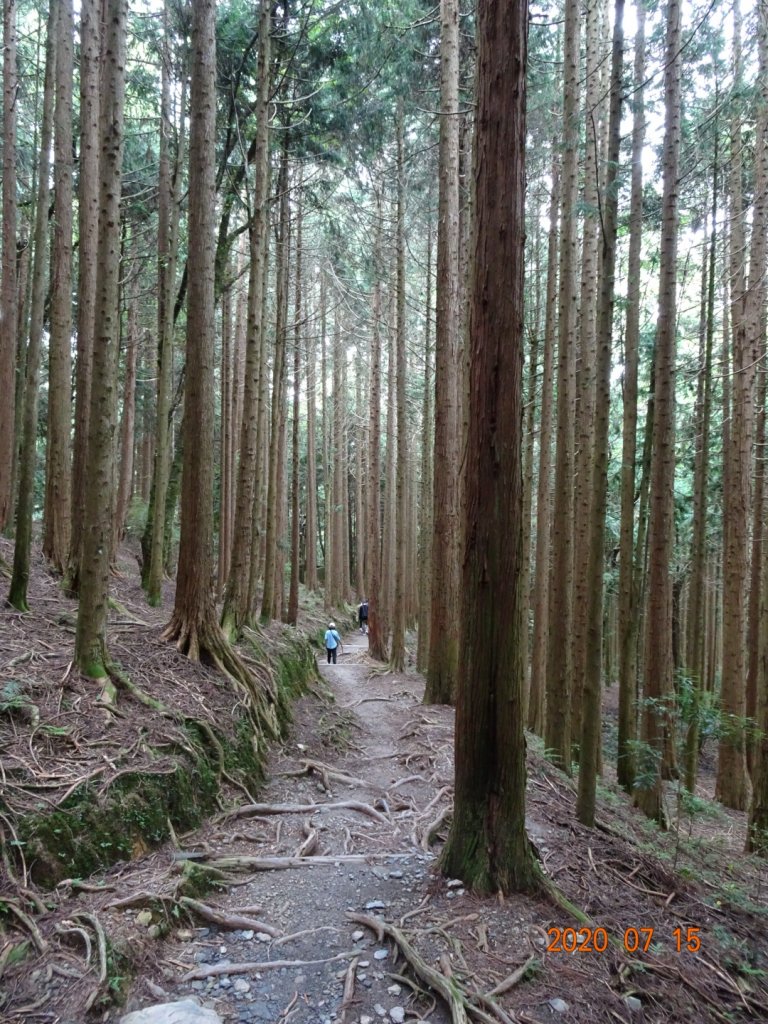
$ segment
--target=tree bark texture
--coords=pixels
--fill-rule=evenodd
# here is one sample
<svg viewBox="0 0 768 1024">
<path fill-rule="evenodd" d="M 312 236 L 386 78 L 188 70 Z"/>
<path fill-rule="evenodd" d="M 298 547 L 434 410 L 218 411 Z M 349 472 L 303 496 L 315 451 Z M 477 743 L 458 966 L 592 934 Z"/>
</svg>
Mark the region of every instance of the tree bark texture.
<svg viewBox="0 0 768 1024">
<path fill-rule="evenodd" d="M 435 439 L 433 499 L 433 547 L 441 556 L 432 560 L 430 645 L 424 703 L 452 703 L 455 697 L 459 656 L 460 496 L 459 492 L 460 412 L 459 381 L 460 322 L 459 137 L 459 0 L 441 0 L 440 121 L 435 358 Z"/>
<path fill-rule="evenodd" d="M 80 569 L 80 591 L 74 659 L 82 673 L 92 679 L 107 676 L 106 622 L 109 581 L 112 520 L 114 497 L 113 460 L 117 405 L 117 373 L 119 330 L 120 223 L 119 211 L 124 137 L 123 131 L 127 6 L 126 0 L 107 0 L 105 8 L 105 30 L 100 111 L 100 194 L 97 266 L 96 310 L 85 490 L 83 558 Z"/>
<path fill-rule="evenodd" d="M 671 722 L 668 704 L 674 691 L 672 639 L 672 585 L 671 568 L 674 534 L 675 420 L 676 294 L 677 287 L 678 175 L 680 141 L 680 57 L 681 14 L 679 0 L 669 0 L 666 13 L 665 69 L 665 122 L 663 156 L 663 183 L 659 299 L 655 360 L 655 382 L 649 510 L 647 608 L 645 628 L 644 701 L 642 720 L 642 738 L 647 752 L 644 769 L 639 769 L 635 782 L 635 801 L 648 816 L 664 822 L 661 786 L 661 769 L 671 743 Z"/>
<path fill-rule="evenodd" d="M 52 253 L 49 359 L 48 430 L 46 453 L 46 481 L 43 523 L 43 552 L 58 572 L 64 572 L 69 555 L 71 528 L 71 378 L 73 153 L 72 138 L 73 40 L 73 13 L 71 0 L 56 0 L 57 18 L 56 98 L 54 120 L 54 202 L 55 216 Z"/>
<path fill-rule="evenodd" d="M 522 404 L 525 87 L 527 4 L 518 0 L 481 1 L 479 5 L 478 100 L 475 178 L 476 223 L 470 313 L 471 379 L 466 493 L 467 517 L 462 590 L 462 645 L 456 715 L 456 776 L 454 821 L 443 858 L 443 870 L 482 892 L 531 890 L 536 885 L 536 869 L 525 829 L 525 750 L 523 711 L 523 667 L 518 643 L 526 599 L 522 570 Z"/>
<path fill-rule="evenodd" d="M 15 381 L 15 361 L 17 345 L 17 298 L 16 245 L 17 223 L 16 182 L 16 135 L 17 49 L 16 0 L 3 0 L 4 29 L 3 36 L 3 174 L 2 197 L 2 281 L 0 285 L 2 308 L 0 315 L 0 381 Z M 13 496 L 11 492 L 15 414 L 11 400 L 0 402 L 0 531 L 8 527 L 12 512 Z"/>
</svg>

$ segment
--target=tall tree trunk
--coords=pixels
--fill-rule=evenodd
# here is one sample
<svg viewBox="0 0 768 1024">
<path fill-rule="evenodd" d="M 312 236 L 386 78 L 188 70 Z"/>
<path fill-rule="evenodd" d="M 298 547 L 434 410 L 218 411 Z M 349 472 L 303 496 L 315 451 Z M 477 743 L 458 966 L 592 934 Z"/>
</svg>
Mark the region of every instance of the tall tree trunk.
<svg viewBox="0 0 768 1024">
<path fill-rule="evenodd" d="M 313 592 L 319 590 L 318 565 L 318 529 L 317 484 L 316 431 L 317 412 L 316 407 L 316 342 L 312 332 L 308 330 L 306 343 L 307 377 L 307 463 L 306 482 L 307 492 L 306 539 L 306 587 Z"/>
<path fill-rule="evenodd" d="M 648 752 L 647 765 L 638 768 L 635 783 L 635 801 L 647 815 L 664 823 L 661 783 L 661 767 L 670 741 L 671 721 L 666 705 L 674 691 L 672 644 L 672 579 L 670 574 L 674 532 L 675 415 L 676 295 L 676 270 L 678 215 L 678 176 L 680 137 L 680 55 L 681 16 L 679 0 L 668 0 L 666 18 L 664 97 L 665 101 L 665 124 L 663 154 L 662 224 L 658 318 L 656 339 L 654 412 L 650 491 L 648 598 L 645 635 L 644 692 L 645 704 L 642 721 L 642 738 Z"/>
<path fill-rule="evenodd" d="M 291 510 L 291 564 L 290 587 L 287 615 L 287 623 L 295 625 L 298 619 L 300 564 L 300 450 L 299 414 L 301 355 L 302 267 L 302 201 L 299 187 L 296 214 L 296 246 L 294 263 L 295 273 L 293 391 L 292 447 Z"/>
<path fill-rule="evenodd" d="M 370 409 L 369 432 L 370 436 L 368 498 L 368 520 L 370 561 L 369 602 L 369 652 L 375 660 L 384 661 L 387 655 L 382 613 L 381 528 L 381 298 L 382 216 L 380 196 L 377 192 L 377 212 L 373 264 L 374 282 L 373 286 L 372 333 L 370 378 Z"/>
<path fill-rule="evenodd" d="M 629 793 L 634 783 L 636 726 L 638 609 L 634 599 L 636 587 L 633 542 L 634 537 L 638 402 L 638 372 L 641 290 L 641 255 L 643 220 L 643 154 L 645 134 L 644 84 L 646 63 L 645 44 L 645 0 L 639 0 L 635 7 L 637 23 L 634 45 L 633 98 L 632 103 L 633 115 L 626 314 L 623 386 L 622 453 L 620 491 L 621 497 L 619 558 L 618 638 L 619 654 L 619 710 L 617 764 L 617 777 L 620 785 Z"/>
<path fill-rule="evenodd" d="M 125 373 L 124 377 L 122 417 L 120 426 L 119 451 L 119 473 L 111 545 L 111 561 L 114 562 L 119 544 L 124 537 L 126 517 L 132 490 L 135 410 L 135 396 L 139 342 L 138 313 L 138 296 L 134 294 L 129 299 L 127 333 L 125 353 Z"/>
<path fill-rule="evenodd" d="M 203 659 L 226 672 L 246 701 L 256 731 L 263 727 L 275 734 L 274 708 L 231 647 L 217 621 L 213 584 L 214 370 L 215 331 L 215 147 L 216 83 L 215 6 L 212 0 L 192 0 L 189 177 L 189 237 L 186 360 L 183 430 L 184 467 L 182 477 L 180 545 L 174 613 L 162 636 L 174 642 L 179 650 L 193 660 Z"/>
<path fill-rule="evenodd" d="M 572 643 L 571 734 L 575 755 L 580 743 L 582 717 L 582 690 L 585 681 L 589 623 L 588 618 L 591 538 L 590 519 L 593 496 L 593 456 L 595 449 L 596 300 L 598 289 L 598 218 L 601 213 L 598 183 L 599 113 L 601 87 L 600 78 L 600 0 L 587 0 L 585 44 L 586 65 L 585 84 L 585 137 L 583 201 L 584 216 L 582 237 L 578 343 L 579 347 L 576 368 L 576 397 L 574 495 L 574 555 Z"/>
<path fill-rule="evenodd" d="M 153 607 L 162 604 L 162 587 L 165 553 L 165 533 L 164 526 L 171 465 L 171 434 L 173 362 L 174 300 L 176 282 L 181 166 L 184 154 L 184 136 L 181 128 L 174 174 L 171 169 L 170 153 L 171 123 L 171 85 L 168 64 L 171 56 L 166 52 L 162 74 L 162 97 L 160 117 L 160 156 L 158 198 L 158 294 L 157 327 L 158 332 L 155 443 L 152 485 L 143 545 L 148 603 Z M 186 115 L 186 74 L 181 92 L 182 126 Z"/>
<path fill-rule="evenodd" d="M 22 612 L 28 611 L 27 592 L 29 580 L 34 502 L 34 487 L 37 464 L 38 396 L 48 261 L 47 234 L 50 193 L 50 154 L 53 118 L 56 49 L 54 27 L 56 15 L 56 5 L 49 8 L 37 192 L 34 227 L 34 252 L 30 312 L 29 339 L 26 355 L 26 383 L 23 399 L 22 447 L 19 462 L 19 475 L 13 567 L 8 601 L 11 606 Z"/>
<path fill-rule="evenodd" d="M 432 223 L 430 218 L 427 225 L 426 296 L 424 343 L 424 386 L 422 410 L 422 435 L 421 474 L 419 504 L 418 635 L 416 662 L 416 670 L 425 674 L 428 664 L 430 620 L 429 598 L 431 578 L 431 562 L 433 555 L 433 504 L 432 500 L 433 482 L 432 454 L 433 448 L 431 339 L 432 315 Z"/>
<path fill-rule="evenodd" d="M 254 528 L 254 508 L 260 501 L 258 464 L 264 439 L 260 434 L 262 373 L 266 371 L 265 348 L 264 293 L 266 254 L 269 236 L 269 118 L 271 5 L 268 0 L 262 0 L 259 19 L 258 88 L 256 110 L 257 123 L 255 140 L 253 214 L 250 227 L 250 252 L 244 382 L 242 404 L 242 419 L 234 423 L 240 437 L 232 547 L 231 566 L 225 594 L 222 621 L 225 632 L 231 635 L 238 632 L 248 620 L 251 608 L 250 593 L 251 563 L 259 557 Z"/>
<path fill-rule="evenodd" d="M 716 149 L 713 170 L 712 220 L 709 246 L 706 250 L 702 267 L 702 313 L 699 380 L 697 385 L 696 434 L 698 439 L 694 468 L 694 499 L 692 533 L 691 568 L 687 630 L 687 654 L 686 661 L 691 690 L 691 712 L 685 739 L 685 785 L 691 794 L 695 791 L 698 763 L 700 730 L 699 725 L 701 694 L 705 684 L 706 631 L 704 617 L 707 556 L 706 545 L 710 429 L 712 396 L 712 355 L 714 336 L 714 311 L 717 235 L 717 187 L 718 165 Z"/>
<path fill-rule="evenodd" d="M 624 38 L 623 31 L 624 0 L 615 0 L 610 92 L 609 141 L 604 193 L 597 328 L 596 397 L 594 405 L 594 461 L 592 467 L 587 587 L 586 650 L 580 743 L 580 765 L 576 811 L 579 821 L 590 827 L 594 826 L 596 789 L 601 729 L 601 663 L 603 632 L 603 596 L 605 529 L 608 477 L 610 391 L 618 204 L 617 182 L 620 147 Z"/>
<path fill-rule="evenodd" d="M 17 345 L 17 270 L 16 135 L 17 83 L 16 0 L 4 0 L 3 7 L 4 22 L 3 43 L 3 148 L 2 223 L 2 282 L 0 286 L 2 302 L 2 315 L 0 319 L 0 380 L 10 382 L 15 380 L 14 370 Z M 5 530 L 11 519 L 13 498 L 11 486 L 14 445 L 14 431 L 15 413 L 12 401 L 0 401 L 0 531 Z"/>
<path fill-rule="evenodd" d="M 80 594 L 75 645 L 75 661 L 81 672 L 91 678 L 103 678 L 108 675 L 109 662 L 106 644 L 106 628 L 112 512 L 114 500 L 113 461 L 117 395 L 117 372 L 119 329 L 120 224 L 119 210 L 124 136 L 123 129 L 127 8 L 127 0 L 106 0 L 103 70 L 100 98 L 100 188 L 96 301 L 96 333 L 94 337 L 87 463 L 85 480 L 84 537 L 82 562 L 80 568 Z"/>
<path fill-rule="evenodd" d="M 458 617 L 460 564 L 459 428 L 460 424 L 459 391 L 460 312 L 459 247 L 459 0 L 441 0 L 440 119 L 435 358 L 435 441 L 433 499 L 433 545 L 442 555 L 432 560 L 430 646 L 424 703 L 452 703 L 455 697 L 459 659 L 460 626 Z"/>
<path fill-rule="evenodd" d="M 454 820 L 442 862 L 443 870 L 482 892 L 532 890 L 537 884 L 537 872 L 525 830 L 525 742 L 523 730 L 523 666 L 520 658 L 519 633 L 527 600 L 521 572 L 522 522 L 522 401 L 525 84 L 527 13 L 525 0 L 486 1 L 479 4 L 478 100 L 475 181 L 476 221 L 470 314 L 471 382 L 466 492 L 468 512 L 462 592 L 462 639 L 456 719 L 456 775 Z M 505 195 L 505 231 L 497 230 L 498 195 Z"/>
<path fill-rule="evenodd" d="M 754 720 L 758 717 L 760 704 L 757 660 L 759 655 L 759 627 L 761 583 L 762 547 L 766 543 L 764 518 L 765 492 L 766 367 L 766 299 L 768 290 L 764 273 L 768 243 L 768 11 L 763 3 L 757 12 L 758 44 L 758 77 L 759 89 L 755 130 L 754 183 L 749 288 L 747 295 L 747 317 L 748 347 L 760 369 L 757 395 L 756 460 L 754 502 L 748 643 L 749 659 L 746 696 L 746 716 Z M 758 759 L 755 738 L 751 738 L 747 748 L 749 768 L 753 773 Z"/>
<path fill-rule="evenodd" d="M 71 527 L 71 462 L 70 457 L 71 431 L 72 217 L 73 197 L 72 98 L 73 76 L 73 13 L 71 0 L 57 0 L 57 59 L 56 102 L 54 120 L 54 199 L 55 217 L 52 258 L 49 356 L 48 431 L 46 453 L 46 483 L 43 522 L 43 552 L 58 572 L 64 572 L 69 554 Z"/>
<path fill-rule="evenodd" d="M 396 472 L 397 403 L 396 398 L 396 354 L 395 331 L 389 324 L 388 336 L 387 397 L 385 475 L 383 502 L 384 508 L 382 558 L 382 593 L 381 614 L 383 634 L 388 639 L 391 633 L 394 605 L 394 591 L 397 529 Z"/>
<path fill-rule="evenodd" d="M 560 252 L 555 481 L 552 520 L 552 556 L 549 601 L 549 632 L 547 656 L 545 743 L 555 761 L 569 774 L 571 769 L 571 726 L 570 722 L 572 594 L 573 568 L 573 502 L 574 434 L 573 417 L 577 296 L 575 282 L 577 239 L 576 226 L 578 191 L 579 18 L 578 0 L 567 0 L 565 12 L 564 39 L 564 62 L 562 192 Z"/>
<path fill-rule="evenodd" d="M 85 482 L 87 465 L 93 349 L 94 344 L 99 216 L 99 143 L 101 40 L 100 4 L 95 0 L 82 0 L 80 28 L 80 124 L 78 214 L 77 348 L 76 353 L 74 438 L 73 445 L 71 502 L 71 534 L 67 586 L 72 591 L 78 591 L 85 529 Z"/>
<path fill-rule="evenodd" d="M 217 595 L 223 596 L 223 588 L 229 573 L 231 558 L 231 531 L 233 496 L 232 474 L 233 470 L 232 454 L 233 414 L 233 387 L 234 383 L 233 360 L 235 342 L 232 311 L 233 287 L 228 285 L 223 288 L 221 299 L 221 325 L 220 438 L 219 454 L 220 470 L 220 499 L 217 576 Z"/>
<path fill-rule="evenodd" d="M 732 400 L 729 446 L 723 453 L 729 464 L 729 485 L 723 492 L 723 651 L 721 693 L 722 724 L 718 753 L 716 796 L 725 806 L 744 810 L 747 804 L 746 753 L 744 722 L 746 707 L 745 679 L 747 666 L 745 647 L 747 609 L 746 605 L 749 546 L 748 537 L 751 502 L 752 447 L 754 431 L 754 402 L 755 358 L 748 338 L 746 305 L 745 214 L 742 190 L 743 161 L 741 111 L 734 111 L 731 132 L 730 173 L 730 279 L 731 303 Z M 737 94 L 742 86 L 741 18 L 737 1 L 734 5 L 734 88 Z"/>
<path fill-rule="evenodd" d="M 554 360 L 557 320 L 558 213 L 560 201 L 559 164 L 557 154 L 553 154 L 552 183 L 550 198 L 545 322 L 539 440 L 539 455 L 536 509 L 535 577 L 532 605 L 534 618 L 527 723 L 529 728 L 540 736 L 544 728 L 544 704 L 547 651 L 551 524 L 552 413 Z"/>
<path fill-rule="evenodd" d="M 272 385 L 272 397 L 265 538 L 265 562 L 261 614 L 262 621 L 267 621 L 280 615 L 276 605 L 279 588 L 276 578 L 278 566 L 277 549 L 279 533 L 279 503 L 281 499 L 279 487 L 282 400 L 285 386 L 285 371 L 286 327 L 284 314 L 288 283 L 288 272 L 289 222 L 290 218 L 288 184 L 289 132 L 283 125 L 283 140 L 276 194 L 280 197 L 278 233 L 276 248 L 276 302 L 277 310 Z"/>
<path fill-rule="evenodd" d="M 394 671 L 403 672 L 405 667 L 407 536 L 409 525 L 407 493 L 408 463 L 408 439 L 406 405 L 406 374 L 405 273 L 405 212 L 403 99 L 398 101 L 397 122 L 396 280 L 396 315 L 395 334 L 396 368 L 397 443 L 396 498 L 397 509 L 396 520 L 394 601 L 391 664 Z"/>
</svg>

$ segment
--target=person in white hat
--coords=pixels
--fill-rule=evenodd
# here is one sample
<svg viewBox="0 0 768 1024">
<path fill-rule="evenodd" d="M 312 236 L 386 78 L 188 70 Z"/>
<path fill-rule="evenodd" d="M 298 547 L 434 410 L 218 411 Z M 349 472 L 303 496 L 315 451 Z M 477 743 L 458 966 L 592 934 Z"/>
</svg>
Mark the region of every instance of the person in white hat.
<svg viewBox="0 0 768 1024">
<path fill-rule="evenodd" d="M 335 623 L 331 621 L 326 631 L 324 640 L 327 656 L 327 662 L 337 664 L 337 655 L 338 649 L 342 646 L 340 636 L 335 627 Z"/>
</svg>

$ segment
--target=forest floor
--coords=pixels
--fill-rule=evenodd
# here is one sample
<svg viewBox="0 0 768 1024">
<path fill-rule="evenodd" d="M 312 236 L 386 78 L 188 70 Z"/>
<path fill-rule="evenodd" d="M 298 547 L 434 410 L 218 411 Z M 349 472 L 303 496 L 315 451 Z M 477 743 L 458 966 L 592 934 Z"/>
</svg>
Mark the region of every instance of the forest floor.
<svg viewBox="0 0 768 1024">
<path fill-rule="evenodd" d="M 549 878 L 592 920 L 592 932 L 544 897 L 479 898 L 437 871 L 437 857 L 450 820 L 453 770 L 453 710 L 422 705 L 423 679 L 416 673 L 390 674 L 369 660 L 364 636 L 352 633 L 336 666 L 319 665 L 322 682 L 297 702 L 290 738 L 270 751 L 267 781 L 256 794 L 230 789 L 225 809 L 198 828 L 151 852 L 145 849 L 88 879 L 71 879 L 48 893 L 24 879 L 4 877 L 0 897 L 21 894 L 26 921 L 13 914 L 0 916 L 0 989 L 7 988 L 0 1020 L 82 1024 L 89 1020 L 117 1021 L 128 1010 L 192 996 L 216 1011 L 224 1022 L 295 1024 L 399 1024 L 403 1021 L 579 1022 L 650 1022 L 768 1021 L 768 864 L 742 854 L 746 816 L 718 808 L 706 798 L 712 774 L 704 773 L 701 793 L 693 804 L 669 794 L 672 829 L 664 834 L 640 815 L 608 778 L 600 787 L 599 826 L 591 831 L 576 823 L 574 783 L 547 762 L 537 741 L 529 737 L 528 832 Z M 158 634 L 162 611 L 131 624 L 139 602 L 126 575 L 120 594 L 122 655 L 152 691 L 195 692 L 202 669 L 164 652 Z M 0 613 L 0 683 L 9 677 L 8 663 L 19 657 L 21 630 L 32 666 L 56 693 L 68 661 L 39 619 Z M 23 739 L 42 774 L 61 775 L 66 764 L 51 735 L 39 743 L 31 729 Z M 51 600 L 44 620 L 61 629 L 58 590 L 37 578 L 38 596 Z M 24 963 L 12 963 L 16 929 L 35 938 Z M 179 884 L 191 864 L 205 883 L 195 895 L 181 895 Z M 613 736 L 613 692 L 606 696 L 604 745 L 608 764 Z M 147 709 L 126 699 L 120 707 L 151 731 Z M 7 717 L 0 715 L 0 740 L 19 740 L 24 725 L 13 719 L 16 737 L 9 737 Z M 105 731 L 97 719 L 89 739 L 95 750 Z M 555 948 L 575 941 L 588 948 L 569 953 Z M 2 774 L 6 831 L 10 791 Z M 108 994 L 120 991 L 124 1006 L 112 1005 Z M 452 1014 L 440 990 L 455 999 Z"/>
</svg>

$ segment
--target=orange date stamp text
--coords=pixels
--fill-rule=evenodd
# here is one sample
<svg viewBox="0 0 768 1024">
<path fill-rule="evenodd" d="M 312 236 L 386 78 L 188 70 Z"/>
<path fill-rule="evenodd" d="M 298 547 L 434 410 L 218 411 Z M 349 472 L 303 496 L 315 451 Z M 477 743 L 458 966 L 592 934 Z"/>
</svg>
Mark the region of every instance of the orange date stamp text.
<svg viewBox="0 0 768 1024">
<path fill-rule="evenodd" d="M 547 931 L 547 952 L 579 953 L 583 952 L 602 953 L 608 949 L 610 942 L 607 930 L 603 927 L 584 927 L 576 929 L 569 927 L 549 927 Z M 620 944 L 627 953 L 648 952 L 656 935 L 656 929 L 652 927 L 636 927 L 630 926 L 624 930 Z M 687 952 L 698 953 L 701 949 L 700 927 L 675 927 L 672 932 L 673 949 L 678 953 Z"/>
</svg>

